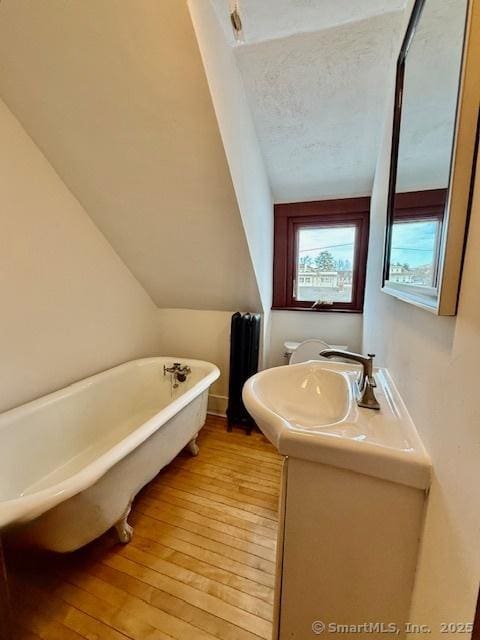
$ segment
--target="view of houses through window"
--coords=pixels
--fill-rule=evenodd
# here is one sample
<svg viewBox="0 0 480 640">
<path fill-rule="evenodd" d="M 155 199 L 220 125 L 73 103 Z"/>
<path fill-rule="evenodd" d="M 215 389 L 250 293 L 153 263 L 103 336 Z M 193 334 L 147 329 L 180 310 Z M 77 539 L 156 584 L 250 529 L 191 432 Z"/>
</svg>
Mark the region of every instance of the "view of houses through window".
<svg viewBox="0 0 480 640">
<path fill-rule="evenodd" d="M 306 227 L 298 230 L 297 241 L 296 299 L 300 301 L 342 302 L 352 302 L 352 286 L 354 263 L 354 252 L 356 237 L 356 228 L 352 226 L 337 226 L 326 227 Z"/>
<path fill-rule="evenodd" d="M 433 220 L 423 220 L 399 222 L 395 222 L 392 227 L 392 240 L 389 279 L 390 282 L 427 287 L 435 287 L 435 269 L 437 262 L 436 258 L 438 249 L 441 223 L 437 218 Z"/>
</svg>

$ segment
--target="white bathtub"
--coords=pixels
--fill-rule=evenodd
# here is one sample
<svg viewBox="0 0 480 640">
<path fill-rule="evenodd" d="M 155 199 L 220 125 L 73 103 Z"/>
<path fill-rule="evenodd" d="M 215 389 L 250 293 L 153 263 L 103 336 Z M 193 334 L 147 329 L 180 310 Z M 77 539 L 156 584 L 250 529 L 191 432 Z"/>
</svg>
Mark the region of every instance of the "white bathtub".
<svg viewBox="0 0 480 640">
<path fill-rule="evenodd" d="M 0 530 L 16 525 L 15 534 L 40 547 L 63 552 L 74 550 L 88 543 L 116 524 L 121 541 L 126 542 L 131 538 L 131 529 L 126 521 L 132 500 L 141 488 L 148 482 L 188 444 L 193 455 L 197 453 L 195 438 L 205 421 L 209 386 L 219 377 L 219 368 L 207 362 L 180 359 L 180 363 L 190 365 L 191 374 L 173 390 L 170 375 L 164 375 L 164 365 L 170 366 L 176 359 L 159 357 L 131 361 L 71 385 L 63 389 L 0 415 Z"/>
</svg>

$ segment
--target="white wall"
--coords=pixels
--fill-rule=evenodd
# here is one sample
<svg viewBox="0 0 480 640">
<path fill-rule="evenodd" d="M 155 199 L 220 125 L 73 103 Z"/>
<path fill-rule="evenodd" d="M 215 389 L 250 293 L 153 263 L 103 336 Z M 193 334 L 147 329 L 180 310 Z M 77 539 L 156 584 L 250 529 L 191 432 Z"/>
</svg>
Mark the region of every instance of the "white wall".
<svg viewBox="0 0 480 640">
<path fill-rule="evenodd" d="M 93 373 L 130 359 L 158 353 L 158 330 L 155 305 L 107 242 L 5 105 L 0 101 L 0 282 L 1 302 L 0 325 L 0 412 Z"/>
<path fill-rule="evenodd" d="M 248 105 L 242 80 L 233 51 L 228 45 L 212 4 L 205 0 L 189 0 L 188 4 L 200 49 L 234 186 L 263 305 L 264 312 L 268 314 L 271 306 L 272 294 L 273 233 L 273 202 L 267 175 L 250 111 Z"/>
<path fill-rule="evenodd" d="M 230 335 L 230 324 L 232 312 L 216 311 L 200 311 L 181 309 L 159 309 L 157 315 L 160 334 L 160 350 L 163 355 L 170 356 L 201 359 L 215 363 L 220 368 L 221 376 L 210 389 L 209 410 L 216 413 L 224 414 L 227 406 L 229 370 Z"/>
<path fill-rule="evenodd" d="M 0 3 L 0 94 L 97 225 L 158 306 L 228 310 L 238 307 L 261 311 L 260 296 L 232 181 L 187 5 L 181 0 L 103 2 L 4 0 Z M 263 211 L 257 206 L 259 228 L 264 229 Z"/>
<path fill-rule="evenodd" d="M 380 290 L 384 227 L 386 211 L 392 112 L 390 103 L 384 134 L 383 147 L 379 158 L 372 200 L 372 219 L 363 339 L 363 350 L 376 352 L 378 363 L 388 367 L 403 397 L 433 461 L 434 478 L 429 500 L 425 531 L 413 602 L 412 619 L 416 622 L 430 625 L 434 631 L 430 637 L 457 638 L 458 634 L 439 634 L 440 621 L 472 622 L 480 577 L 480 408 L 478 400 L 478 364 L 480 360 L 480 253 L 480 169 L 477 169 L 476 188 L 465 260 L 458 314 L 455 318 L 437 317 L 384 294 Z"/>
<path fill-rule="evenodd" d="M 362 322 L 363 318 L 361 314 L 309 312 L 295 311 L 272 311 L 271 318 L 271 327 L 268 366 L 275 366 L 286 364 L 286 360 L 283 356 L 284 350 L 284 344 L 286 340 L 299 342 L 312 338 L 319 338 L 331 344 L 346 344 L 351 351 L 360 351 L 362 336 Z"/>
</svg>

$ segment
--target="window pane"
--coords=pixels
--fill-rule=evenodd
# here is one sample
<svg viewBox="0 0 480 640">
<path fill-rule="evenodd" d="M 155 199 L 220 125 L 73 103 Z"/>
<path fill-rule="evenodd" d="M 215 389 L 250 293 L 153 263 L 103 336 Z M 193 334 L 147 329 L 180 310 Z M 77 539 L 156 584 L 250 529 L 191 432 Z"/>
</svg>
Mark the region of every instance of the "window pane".
<svg viewBox="0 0 480 640">
<path fill-rule="evenodd" d="M 435 286 L 435 275 L 436 255 L 440 225 L 439 220 L 419 221 L 395 222 L 392 228 L 392 242 L 390 263 L 389 282 L 430 287 Z"/>
<path fill-rule="evenodd" d="M 333 226 L 335 227 L 311 227 L 298 230 L 298 249 L 296 275 L 296 299 L 300 301 L 347 302 L 352 302 L 352 285 L 354 262 L 354 246 L 356 238 L 356 227 Z"/>
</svg>

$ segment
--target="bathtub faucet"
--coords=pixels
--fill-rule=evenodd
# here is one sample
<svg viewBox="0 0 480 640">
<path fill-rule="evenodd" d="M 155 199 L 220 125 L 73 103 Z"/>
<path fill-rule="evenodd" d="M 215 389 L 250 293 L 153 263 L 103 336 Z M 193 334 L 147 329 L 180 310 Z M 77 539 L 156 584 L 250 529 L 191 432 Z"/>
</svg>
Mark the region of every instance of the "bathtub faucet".
<svg viewBox="0 0 480 640">
<path fill-rule="evenodd" d="M 182 365 L 181 363 L 175 362 L 172 366 L 168 367 L 164 366 L 163 368 L 165 377 L 168 373 L 172 375 L 172 378 L 174 382 L 174 388 L 178 388 L 178 384 L 186 381 L 187 377 L 191 372 L 191 368 L 187 365 Z"/>
</svg>

